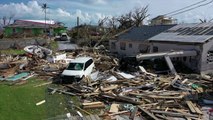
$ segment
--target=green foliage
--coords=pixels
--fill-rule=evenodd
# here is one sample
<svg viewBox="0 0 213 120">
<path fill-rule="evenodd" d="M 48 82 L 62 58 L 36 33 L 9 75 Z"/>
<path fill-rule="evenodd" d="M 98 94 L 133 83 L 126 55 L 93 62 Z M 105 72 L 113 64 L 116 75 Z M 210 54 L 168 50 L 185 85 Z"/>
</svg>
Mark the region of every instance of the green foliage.
<svg viewBox="0 0 213 120">
<path fill-rule="evenodd" d="M 8 49 L 6 50 L 0 50 L 0 54 L 14 55 L 18 55 L 23 54 L 26 52 L 22 49 L 18 50 L 20 49 Z"/>
</svg>

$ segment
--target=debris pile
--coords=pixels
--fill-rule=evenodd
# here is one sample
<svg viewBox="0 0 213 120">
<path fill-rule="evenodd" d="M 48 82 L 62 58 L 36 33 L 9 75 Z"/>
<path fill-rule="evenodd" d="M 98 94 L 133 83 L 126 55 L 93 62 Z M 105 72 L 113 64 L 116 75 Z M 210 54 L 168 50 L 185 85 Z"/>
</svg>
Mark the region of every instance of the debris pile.
<svg viewBox="0 0 213 120">
<path fill-rule="evenodd" d="M 212 84 L 212 80 L 208 80 L 202 79 L 196 80 L 190 79 L 185 76 L 184 79 L 179 76 L 171 77 L 173 76 L 162 76 L 160 77 L 154 74 L 146 72 L 144 68 L 141 65 L 140 67 L 142 71 L 139 73 L 135 73 L 134 75 L 116 71 L 112 70 L 96 73 L 96 79 L 83 80 L 80 82 L 66 85 L 66 92 L 72 95 L 79 96 L 82 101 L 82 107 L 84 110 L 95 109 L 104 109 L 102 114 L 100 116 L 105 119 L 117 119 L 120 117 L 124 119 L 126 118 L 131 119 L 170 119 L 174 118 L 195 119 L 202 119 L 202 114 L 201 108 L 198 103 L 203 93 L 212 87 L 207 85 Z"/>
<path fill-rule="evenodd" d="M 92 109 L 101 109 L 98 117 L 108 120 L 111 119 L 137 120 L 146 119 L 172 119 L 176 118 L 191 119 L 203 119 L 203 113 L 199 103 L 212 104 L 213 99 L 212 94 L 213 80 L 211 76 L 203 75 L 178 75 L 174 76 L 168 75 L 162 75 L 160 76 L 146 71 L 142 66 L 138 66 L 138 71 L 133 73 L 126 73 L 117 69 L 120 67 L 118 59 L 106 54 L 100 54 L 96 51 L 77 51 L 65 54 L 63 53 L 50 57 L 51 53 L 45 54 L 47 59 L 44 59 L 44 54 L 36 54 L 45 51 L 50 51 L 46 49 L 34 46 L 35 50 L 31 50 L 32 54 L 27 54 L 20 56 L 1 56 L 0 61 L 0 80 L 13 80 L 17 79 L 25 80 L 35 74 L 46 77 L 55 77 L 59 79 L 60 74 L 66 67 L 69 61 L 76 57 L 83 56 L 89 56 L 93 58 L 96 67 L 95 70 L 90 77 L 86 77 L 79 82 L 75 82 L 71 84 L 62 84 L 63 89 L 55 88 L 48 88 L 51 94 L 58 92 L 72 96 L 78 96 L 81 101 L 81 108 L 78 107 L 79 111 L 84 111 L 84 113 L 88 114 L 87 110 Z M 38 48 L 38 52 L 34 52 L 37 50 Z"/>
</svg>

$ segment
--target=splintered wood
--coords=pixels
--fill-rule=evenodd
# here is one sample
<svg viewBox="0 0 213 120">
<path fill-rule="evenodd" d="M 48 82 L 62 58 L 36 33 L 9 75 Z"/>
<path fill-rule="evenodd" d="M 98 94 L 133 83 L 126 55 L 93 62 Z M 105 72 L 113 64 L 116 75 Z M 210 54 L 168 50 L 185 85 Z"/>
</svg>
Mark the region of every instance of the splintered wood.
<svg viewBox="0 0 213 120">
<path fill-rule="evenodd" d="M 193 82 L 189 79 L 184 79 L 182 80 L 180 76 L 172 77 L 162 77 L 156 78 L 157 76 L 148 73 L 143 70 L 145 74 L 141 74 L 134 77 L 130 79 L 120 76 L 119 72 L 110 71 L 110 74 L 119 79 L 115 81 L 111 81 L 104 79 L 92 81 L 88 84 L 83 82 L 79 83 L 74 83 L 71 85 L 66 85 L 70 90 L 77 95 L 85 98 L 91 102 L 89 103 L 82 103 L 82 107 L 85 109 L 97 109 L 109 106 L 108 112 L 100 116 L 107 119 L 116 117 L 116 115 L 121 114 L 129 116 L 132 119 L 136 117 L 143 118 L 153 119 L 157 120 L 162 119 L 178 118 L 193 119 L 202 119 L 202 112 L 199 105 L 197 103 L 194 98 L 197 96 L 192 94 L 198 94 L 198 92 L 194 89 L 198 89 L 200 87 L 193 88 L 192 84 L 198 84 L 198 82 Z M 173 87 L 174 83 L 178 82 L 177 86 Z M 127 105 L 132 105 L 135 107 L 133 108 Z M 126 105 L 129 107 L 121 107 Z M 108 75 L 109 73 L 104 72 Z"/>
<path fill-rule="evenodd" d="M 152 119 L 156 120 L 163 119 L 169 120 L 177 118 L 190 120 L 191 119 L 202 119 L 203 114 L 198 103 L 199 94 L 204 94 L 208 90 L 212 91 L 212 84 L 213 80 L 212 77 L 205 75 L 177 75 L 173 76 L 169 75 L 158 75 L 149 72 L 143 66 L 134 66 L 137 72 L 129 74 L 130 73 L 121 72 L 118 68 L 122 67 L 122 66 L 117 58 L 103 54 L 99 54 L 89 51 L 83 50 L 75 55 L 71 53 L 67 53 L 70 58 L 82 56 L 88 56 L 92 57 L 95 63 L 96 77 L 86 77 L 81 81 L 70 84 L 63 84 L 63 88 L 54 88 L 48 87 L 48 91 L 52 94 L 61 93 L 71 96 L 79 96 L 82 102 L 81 107 L 75 107 L 79 110 L 89 115 L 83 118 L 93 119 L 94 117 L 86 110 L 91 109 L 100 109 L 104 110 L 100 117 L 107 120 L 114 119 L 120 119 L 119 116 L 123 115 L 130 119 Z M 0 76 L 5 77 L 13 75 L 18 71 L 20 71 L 20 65 L 17 63 L 22 63 L 21 66 L 29 71 L 34 71 L 40 77 L 48 77 L 60 79 L 60 74 L 66 67 L 66 65 L 59 63 L 53 64 L 48 62 L 47 60 L 41 59 L 35 56 L 27 57 L 28 64 L 23 64 L 27 61 L 14 57 L 8 56 L 6 61 L 10 61 L 11 63 L 0 61 L 9 65 L 7 69 L 0 69 Z M 53 82 L 47 82 L 33 87 L 37 87 L 50 84 Z M 46 101 L 42 101 L 36 104 L 38 105 L 42 104 Z M 129 66 L 126 65 L 129 70 Z"/>
</svg>

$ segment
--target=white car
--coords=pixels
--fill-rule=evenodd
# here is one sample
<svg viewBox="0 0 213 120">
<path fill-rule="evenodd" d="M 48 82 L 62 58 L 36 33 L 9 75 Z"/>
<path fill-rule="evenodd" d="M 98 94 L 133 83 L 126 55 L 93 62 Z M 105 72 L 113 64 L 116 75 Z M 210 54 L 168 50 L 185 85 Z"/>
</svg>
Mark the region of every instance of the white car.
<svg viewBox="0 0 213 120">
<path fill-rule="evenodd" d="M 91 75 L 92 72 L 94 67 L 94 63 L 92 58 L 90 57 L 79 57 L 77 58 L 76 58 L 69 63 L 66 69 L 62 72 L 61 76 L 63 81 L 79 81 L 83 78 Z"/>
<path fill-rule="evenodd" d="M 66 34 L 68 33 L 62 33 L 60 39 L 62 41 L 69 41 L 70 39 L 70 37 Z"/>
</svg>

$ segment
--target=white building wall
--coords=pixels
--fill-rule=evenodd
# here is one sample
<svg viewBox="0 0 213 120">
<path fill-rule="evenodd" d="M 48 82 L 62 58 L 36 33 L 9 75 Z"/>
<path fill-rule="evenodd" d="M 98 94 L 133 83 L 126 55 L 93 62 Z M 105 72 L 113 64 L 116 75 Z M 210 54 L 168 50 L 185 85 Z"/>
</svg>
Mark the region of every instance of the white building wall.
<svg viewBox="0 0 213 120">
<path fill-rule="evenodd" d="M 115 40 L 111 40 L 109 43 L 110 47 L 110 51 L 113 53 L 117 53 L 120 56 L 135 56 L 140 53 L 144 51 L 149 50 L 150 47 L 148 46 L 150 46 L 149 43 L 142 42 L 138 41 L 129 41 L 131 40 L 127 41 L 121 40 L 117 41 Z M 121 43 L 122 43 L 126 44 L 125 49 L 126 50 L 122 50 L 121 47 Z M 113 47 L 113 42 L 114 42 L 116 47 L 115 48 L 114 50 Z"/>
<path fill-rule="evenodd" d="M 202 73 L 212 73 L 213 71 L 213 62 L 210 62 L 206 59 L 209 59 L 213 57 L 212 55 L 208 54 L 209 51 L 213 51 L 213 40 L 211 40 L 209 41 L 203 45 L 202 57 L 201 64 L 201 69 Z"/>
<path fill-rule="evenodd" d="M 187 57 L 171 58 L 174 59 L 179 60 L 183 62 L 185 65 L 193 70 L 197 71 L 195 72 L 200 72 L 201 60 L 202 49 L 202 45 L 200 44 L 195 45 L 193 44 L 188 44 L 172 43 L 164 43 L 158 42 L 154 42 L 150 45 L 152 45 L 152 49 L 154 49 L 154 47 L 157 47 L 158 48 L 158 52 L 164 52 L 174 50 L 174 51 L 177 50 L 196 50 L 198 54 L 198 56 L 191 57 Z"/>
</svg>

